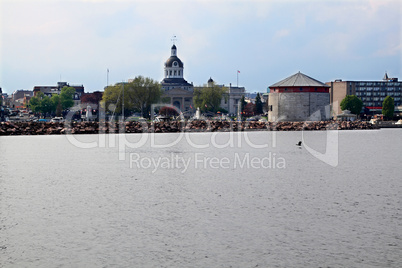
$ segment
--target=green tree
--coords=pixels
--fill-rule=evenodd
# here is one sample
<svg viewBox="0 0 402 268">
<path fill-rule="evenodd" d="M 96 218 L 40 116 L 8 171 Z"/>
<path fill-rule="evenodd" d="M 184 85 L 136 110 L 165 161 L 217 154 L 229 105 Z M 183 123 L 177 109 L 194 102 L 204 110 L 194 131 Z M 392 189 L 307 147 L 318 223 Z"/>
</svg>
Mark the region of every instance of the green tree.
<svg viewBox="0 0 402 268">
<path fill-rule="evenodd" d="M 66 86 L 61 89 L 60 97 L 60 101 L 62 106 L 63 111 L 73 106 L 74 104 L 74 102 L 73 97 L 76 91 L 75 88 Z M 57 107 L 56 105 L 55 107 Z"/>
<path fill-rule="evenodd" d="M 123 92 L 123 84 L 121 83 L 106 88 L 102 98 L 101 105 L 110 112 L 114 112 L 117 114 L 122 114 L 123 94 L 124 96 L 124 107 L 125 115 L 133 111 L 137 111 L 141 112 L 143 117 L 148 117 L 151 109 L 151 105 L 159 102 L 160 99 L 163 92 L 159 83 L 149 78 L 139 76 L 129 83 L 124 83 L 124 95 Z"/>
<path fill-rule="evenodd" d="M 133 108 L 141 112 L 143 117 L 149 118 L 151 110 L 151 105 L 159 102 L 163 92 L 160 83 L 150 78 L 146 78 L 142 76 L 138 76 L 131 82 L 127 84 L 127 90 L 128 100 L 133 104 Z"/>
<path fill-rule="evenodd" d="M 387 96 L 384 100 L 382 106 L 382 114 L 387 118 L 392 118 L 394 114 L 395 104 L 394 105 L 394 100 L 391 96 Z"/>
<path fill-rule="evenodd" d="M 261 98 L 260 93 L 257 93 L 257 95 L 255 101 L 255 111 L 257 115 L 262 114 L 263 112 L 263 104 Z"/>
<path fill-rule="evenodd" d="M 219 87 L 214 83 L 210 86 L 205 86 L 201 88 L 198 88 L 194 90 L 194 98 L 193 98 L 195 106 L 200 108 L 201 111 L 208 111 L 216 113 L 220 108 L 220 105 L 222 98 L 227 91 L 228 90 L 224 87 Z"/>
<path fill-rule="evenodd" d="M 358 115 L 361 111 L 363 106 L 363 102 L 357 97 L 354 95 L 348 95 L 341 101 L 340 106 L 342 110 L 347 110 L 351 111 L 351 113 Z"/>
<path fill-rule="evenodd" d="M 36 113 L 48 114 L 52 114 L 55 110 L 55 107 L 54 102 L 51 98 L 45 95 L 41 92 L 39 92 L 36 96 L 31 98 L 29 102 L 29 105 L 32 111 Z"/>
<path fill-rule="evenodd" d="M 31 110 L 35 113 L 37 113 L 41 112 L 41 98 L 45 95 L 41 92 L 39 92 L 36 96 L 32 97 L 29 101 L 29 105 Z"/>
<path fill-rule="evenodd" d="M 55 107 L 50 97 L 46 96 L 45 96 L 41 99 L 40 108 L 40 112 L 44 114 L 52 114 L 53 111 L 54 113 Z"/>
<path fill-rule="evenodd" d="M 245 100 L 245 96 L 243 95 L 240 100 L 240 112 L 243 113 L 246 105 L 247 104 Z"/>
<path fill-rule="evenodd" d="M 56 94 L 53 94 L 51 98 L 54 110 L 53 112 L 54 112 L 57 114 L 55 115 L 60 117 L 62 115 L 63 107 L 62 109 L 61 99 L 60 95 Z"/>
</svg>

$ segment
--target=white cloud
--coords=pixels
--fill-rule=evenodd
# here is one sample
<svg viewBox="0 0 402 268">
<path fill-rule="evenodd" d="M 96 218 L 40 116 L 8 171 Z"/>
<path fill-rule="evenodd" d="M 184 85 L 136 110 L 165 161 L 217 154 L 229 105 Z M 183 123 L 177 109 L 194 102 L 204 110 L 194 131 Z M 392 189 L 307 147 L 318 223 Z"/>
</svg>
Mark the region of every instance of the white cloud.
<svg viewBox="0 0 402 268">
<path fill-rule="evenodd" d="M 177 35 L 178 52 L 185 65 L 185 75 L 188 80 L 202 82 L 211 75 L 218 81 L 236 79 L 231 70 L 243 69 L 241 82 L 255 89 L 264 88 L 270 83 L 266 73 L 288 70 L 309 65 L 316 66 L 333 60 L 368 59 L 374 57 L 396 56 L 401 54 L 401 11 L 399 2 L 395 1 L 208 1 L 167 1 L 91 0 L 13 1 L 1 0 L 0 5 L 1 9 L 1 67 L 9 73 L 13 71 L 21 77 L 30 77 L 34 74 L 42 76 L 44 81 L 47 74 L 69 73 L 81 77 L 94 77 L 108 67 L 117 81 L 140 74 L 148 75 L 156 79 L 162 78 L 163 62 L 170 56 L 171 36 Z M 23 79 L 15 80 L 3 75 L 1 82 L 18 88 Z M 99 89 L 103 84 L 87 78 L 88 88 Z M 263 77 L 256 77 L 254 73 L 263 73 Z M 26 81 L 30 88 L 32 81 Z M 288 73 L 276 75 L 284 77 Z M 45 80 L 44 84 L 54 82 Z"/>
</svg>

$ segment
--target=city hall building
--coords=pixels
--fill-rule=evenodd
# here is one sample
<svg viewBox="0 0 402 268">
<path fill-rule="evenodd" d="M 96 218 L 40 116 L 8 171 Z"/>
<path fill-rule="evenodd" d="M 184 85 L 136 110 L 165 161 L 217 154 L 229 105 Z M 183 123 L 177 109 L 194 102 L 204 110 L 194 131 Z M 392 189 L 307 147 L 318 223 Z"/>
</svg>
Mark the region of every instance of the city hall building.
<svg viewBox="0 0 402 268">
<path fill-rule="evenodd" d="M 164 65 L 164 78 L 161 83 L 162 88 L 164 91 L 163 98 L 167 100 L 167 102 L 184 112 L 188 111 L 192 111 L 193 107 L 193 85 L 187 82 L 184 78 L 184 65 L 182 61 L 177 57 L 177 48 L 174 44 L 171 48 L 171 56 L 167 60 Z"/>
<path fill-rule="evenodd" d="M 268 121 L 315 121 L 326 120 L 330 118 L 330 112 L 329 105 L 330 101 L 329 90 L 330 86 L 323 83 L 300 72 L 297 73 L 274 84 L 269 87 L 270 91 L 268 99 Z"/>
</svg>

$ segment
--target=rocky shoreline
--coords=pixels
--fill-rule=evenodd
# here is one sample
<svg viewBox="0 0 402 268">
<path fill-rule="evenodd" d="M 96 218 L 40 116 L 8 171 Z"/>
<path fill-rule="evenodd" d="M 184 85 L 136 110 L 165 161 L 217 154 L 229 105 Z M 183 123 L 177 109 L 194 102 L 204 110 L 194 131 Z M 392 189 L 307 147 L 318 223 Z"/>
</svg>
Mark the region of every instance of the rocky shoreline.
<svg viewBox="0 0 402 268">
<path fill-rule="evenodd" d="M 240 122 L 218 121 L 206 121 L 199 120 L 183 122 L 177 121 L 152 123 L 148 122 L 126 122 L 122 124 L 110 122 L 74 122 L 70 123 L 32 122 L 0 122 L 0 136 L 23 135 L 49 135 L 72 134 L 87 134 L 110 133 L 156 133 L 191 132 L 217 132 L 240 131 L 253 131 L 257 130 L 264 131 L 276 131 L 327 130 L 349 130 L 378 129 L 378 126 L 372 124 L 364 121 L 356 121 L 352 122 L 348 121 L 325 121 L 303 122 L 262 122 L 250 121 Z"/>
</svg>

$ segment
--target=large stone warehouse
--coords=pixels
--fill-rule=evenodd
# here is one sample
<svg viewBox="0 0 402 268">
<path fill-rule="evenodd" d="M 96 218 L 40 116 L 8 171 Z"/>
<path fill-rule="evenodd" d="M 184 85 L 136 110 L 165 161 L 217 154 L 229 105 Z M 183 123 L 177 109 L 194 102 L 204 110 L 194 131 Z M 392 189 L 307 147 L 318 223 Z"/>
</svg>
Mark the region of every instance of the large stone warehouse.
<svg viewBox="0 0 402 268">
<path fill-rule="evenodd" d="M 299 72 L 270 86 L 270 90 L 268 104 L 268 121 L 312 121 L 325 120 L 330 118 L 330 114 L 329 103 L 330 99 L 329 92 L 329 86 L 302 73 Z"/>
</svg>

